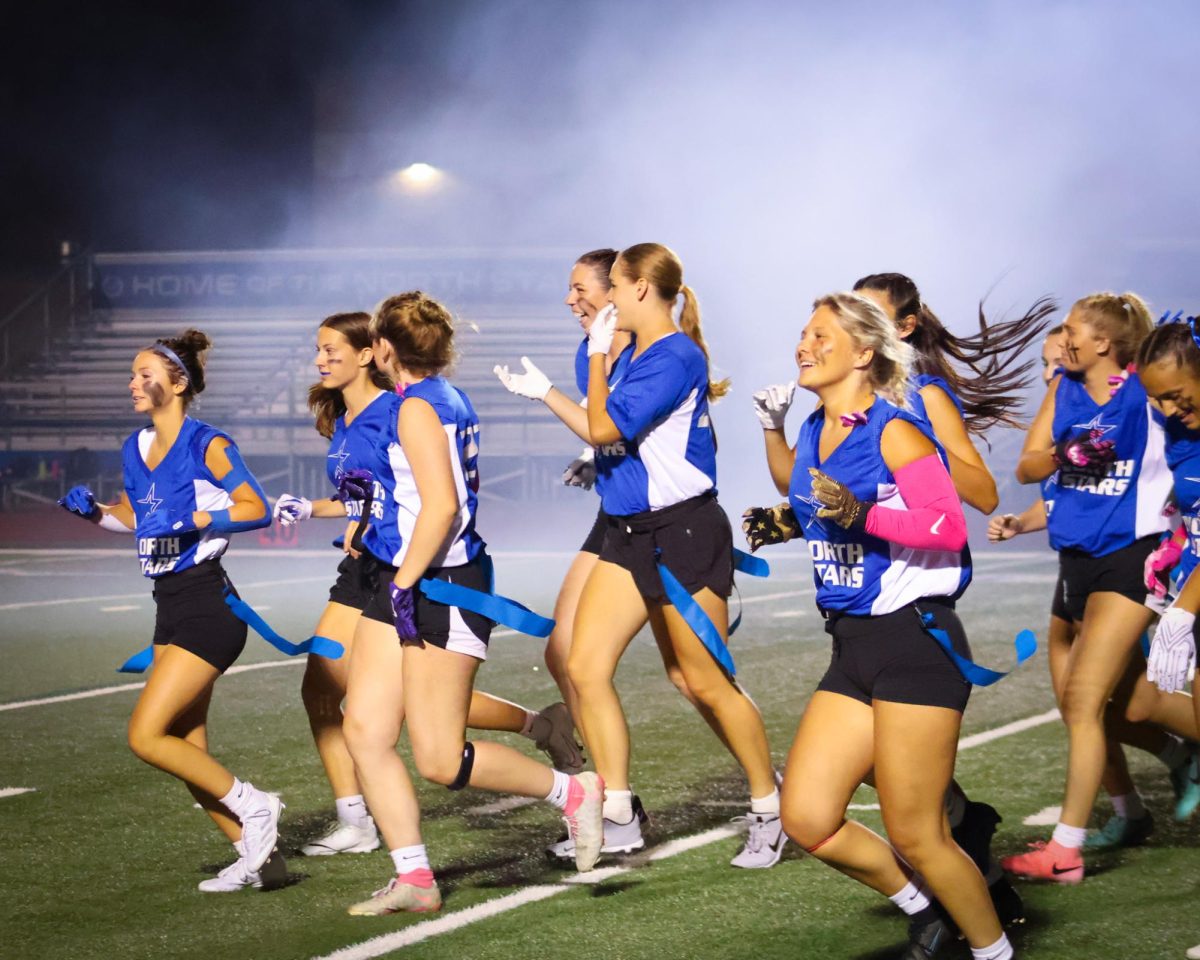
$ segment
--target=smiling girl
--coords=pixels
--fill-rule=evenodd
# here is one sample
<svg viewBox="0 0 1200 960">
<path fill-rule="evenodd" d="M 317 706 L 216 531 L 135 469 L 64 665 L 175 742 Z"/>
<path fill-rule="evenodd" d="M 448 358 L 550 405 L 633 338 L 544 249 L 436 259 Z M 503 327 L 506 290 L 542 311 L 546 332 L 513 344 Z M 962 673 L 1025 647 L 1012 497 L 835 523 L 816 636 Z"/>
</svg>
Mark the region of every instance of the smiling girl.
<svg viewBox="0 0 1200 960">
<path fill-rule="evenodd" d="M 195 799 L 238 850 L 238 861 L 198 887 L 206 892 L 279 883 L 285 874 L 282 856 L 273 856 L 281 808 L 280 799 L 236 778 L 208 752 L 206 718 L 215 681 L 235 662 L 245 644 L 247 628 L 224 601 L 232 587 L 220 563 L 232 533 L 267 526 L 271 519 L 262 491 L 229 435 L 186 415 L 186 409 L 205 386 L 204 365 L 210 338 L 197 330 L 188 330 L 177 337 L 158 340 L 134 358 L 129 388 L 134 411 L 149 417 L 151 425 L 132 434 L 122 447 L 124 490 L 116 504 L 99 505 L 87 487 L 75 486 L 59 504 L 109 531 L 134 534 L 143 573 L 153 581 L 156 619 L 153 641 L 154 664 L 129 721 L 128 742 L 137 757 L 183 781 Z"/>
</svg>

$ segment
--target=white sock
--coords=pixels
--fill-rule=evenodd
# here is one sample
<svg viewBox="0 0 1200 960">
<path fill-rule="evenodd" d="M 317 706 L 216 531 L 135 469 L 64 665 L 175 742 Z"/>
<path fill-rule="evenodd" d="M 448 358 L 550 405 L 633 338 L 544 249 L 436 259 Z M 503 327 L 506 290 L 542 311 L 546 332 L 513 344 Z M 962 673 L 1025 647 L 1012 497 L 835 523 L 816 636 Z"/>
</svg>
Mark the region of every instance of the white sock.
<svg viewBox="0 0 1200 960">
<path fill-rule="evenodd" d="M 235 777 L 231 789 L 220 801 L 225 807 L 241 821 L 246 815 L 264 805 L 264 795 L 250 783 L 241 781 Z"/>
<path fill-rule="evenodd" d="M 554 779 L 553 786 L 545 799 L 559 809 L 564 809 L 567 803 L 571 778 L 568 774 L 555 770 L 552 771 Z"/>
<path fill-rule="evenodd" d="M 1186 742 L 1176 736 L 1169 736 L 1167 744 L 1156 756 L 1170 769 L 1174 769 L 1187 762 L 1190 758 L 1190 751 Z"/>
<path fill-rule="evenodd" d="M 757 798 L 751 797 L 750 808 L 752 814 L 768 814 L 779 815 L 780 811 L 780 794 L 777 788 L 770 794 L 761 798 Z"/>
<path fill-rule="evenodd" d="M 912 916 L 929 907 L 931 902 L 925 892 L 919 877 L 915 876 L 897 893 L 888 897 L 907 915 Z"/>
<path fill-rule="evenodd" d="M 540 717 L 540 712 L 525 710 L 525 720 L 521 730 L 519 732 L 521 736 L 531 739 L 536 739 L 533 733 L 533 725 Z"/>
<path fill-rule="evenodd" d="M 239 840 L 232 843 L 239 856 L 240 857 L 244 857 L 246 852 L 245 847 L 243 841 Z"/>
<path fill-rule="evenodd" d="M 632 804 L 632 790 L 606 790 L 603 803 L 603 818 L 616 823 L 628 823 L 633 819 Z"/>
<path fill-rule="evenodd" d="M 390 850 L 390 854 L 397 874 L 402 875 L 418 869 L 431 869 L 424 843 Z"/>
<path fill-rule="evenodd" d="M 350 796 L 336 798 L 335 803 L 338 818 L 340 822 L 358 827 L 364 827 L 368 825 L 369 815 L 363 795 L 359 794 Z"/>
<path fill-rule="evenodd" d="M 1051 839 L 1066 848 L 1081 848 L 1087 836 L 1087 827 L 1075 827 L 1059 822 L 1055 827 Z"/>
<path fill-rule="evenodd" d="M 966 807 L 966 800 L 962 794 L 950 787 L 946 791 L 944 803 L 946 813 L 951 827 L 956 827 L 960 825 L 965 815 Z"/>
<path fill-rule="evenodd" d="M 1116 815 L 1125 819 L 1140 819 L 1146 817 L 1146 811 L 1139 795 L 1136 790 L 1122 796 L 1111 796 L 1110 800 Z"/>
<path fill-rule="evenodd" d="M 981 948 L 971 948 L 972 960 L 1012 960 L 1014 953 L 1013 949 L 1007 938 L 1006 934 L 1002 933 L 1000 939 L 989 946 Z"/>
</svg>

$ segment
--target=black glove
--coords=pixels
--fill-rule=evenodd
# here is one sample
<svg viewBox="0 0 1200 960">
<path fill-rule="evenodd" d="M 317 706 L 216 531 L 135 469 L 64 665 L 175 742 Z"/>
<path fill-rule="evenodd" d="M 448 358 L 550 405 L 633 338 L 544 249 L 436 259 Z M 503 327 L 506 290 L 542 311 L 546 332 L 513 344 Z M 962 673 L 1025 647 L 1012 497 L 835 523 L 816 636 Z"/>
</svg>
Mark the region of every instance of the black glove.
<svg viewBox="0 0 1200 960">
<path fill-rule="evenodd" d="M 803 531 L 788 501 L 769 508 L 753 507 L 746 510 L 742 516 L 742 530 L 752 553 L 763 546 L 788 542 L 798 536 L 803 536 Z"/>
</svg>

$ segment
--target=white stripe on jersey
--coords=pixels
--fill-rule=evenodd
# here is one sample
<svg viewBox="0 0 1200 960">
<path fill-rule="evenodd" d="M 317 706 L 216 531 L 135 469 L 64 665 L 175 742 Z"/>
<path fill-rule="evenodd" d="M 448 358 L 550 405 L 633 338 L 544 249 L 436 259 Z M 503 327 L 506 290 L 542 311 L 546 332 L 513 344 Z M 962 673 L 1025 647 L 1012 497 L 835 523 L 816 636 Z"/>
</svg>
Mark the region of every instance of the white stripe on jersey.
<svg viewBox="0 0 1200 960">
<path fill-rule="evenodd" d="M 400 566 L 407 552 L 421 504 L 411 467 L 400 443 L 391 443 L 388 448 L 388 457 L 394 479 L 393 500 L 398 507 L 396 522 L 401 544 L 400 549 L 390 561 L 393 566 Z M 466 546 L 460 535 L 470 521 L 467 491 L 458 447 L 458 430 L 456 424 L 443 423 L 442 427 L 446 435 L 451 462 L 458 468 L 452 470 L 457 496 L 460 506 L 456 521 L 449 531 L 443 549 L 429 562 L 431 567 L 464 565 L 469 561 Z"/>
<path fill-rule="evenodd" d="M 1167 530 L 1168 520 L 1163 515 L 1163 510 L 1173 486 L 1173 478 L 1166 461 L 1164 430 L 1154 418 L 1152 405 L 1147 404 L 1145 410 L 1148 422 L 1146 442 L 1137 481 L 1134 538 L 1140 538 Z"/>
<path fill-rule="evenodd" d="M 210 512 L 229 509 L 234 503 L 233 498 L 222 488 L 203 479 L 193 478 L 193 485 L 197 511 Z M 215 534 L 209 528 L 202 532 L 202 539 L 197 546 L 194 563 L 198 564 L 203 561 L 222 556 L 229 544 L 228 537 Z"/>
<path fill-rule="evenodd" d="M 923 597 L 953 596 L 959 589 L 962 577 L 962 559 L 960 551 L 941 551 L 909 548 L 890 542 L 890 563 L 879 579 L 879 592 L 871 605 L 871 614 L 878 615 L 889 613 Z M 896 484 L 878 484 L 876 505 L 886 509 L 907 509 Z"/>
<path fill-rule="evenodd" d="M 713 483 L 710 477 L 687 460 L 687 448 L 692 428 L 692 417 L 697 405 L 698 390 L 693 390 L 684 402 L 665 419 L 638 438 L 638 455 L 646 471 L 648 487 L 646 496 L 651 510 L 657 510 L 703 494 L 712 489 Z"/>
</svg>

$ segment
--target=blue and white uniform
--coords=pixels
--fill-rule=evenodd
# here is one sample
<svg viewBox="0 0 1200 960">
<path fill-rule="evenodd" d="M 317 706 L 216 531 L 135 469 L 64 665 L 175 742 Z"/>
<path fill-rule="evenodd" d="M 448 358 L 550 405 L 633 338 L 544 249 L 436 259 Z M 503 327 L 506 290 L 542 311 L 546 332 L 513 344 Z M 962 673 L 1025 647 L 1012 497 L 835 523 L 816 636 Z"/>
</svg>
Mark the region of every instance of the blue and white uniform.
<svg viewBox="0 0 1200 960">
<path fill-rule="evenodd" d="M 371 524 L 363 538 L 365 549 L 380 562 L 368 574 L 374 593 L 362 612 L 365 618 L 390 625 L 394 623 L 389 592 L 396 569 L 403 563 L 422 503 L 408 458 L 399 440 L 397 419 L 403 404 L 415 398 L 426 401 L 438 415 L 444 430 L 460 509 L 440 554 L 434 557 L 424 575 L 482 593 L 493 592 L 491 563 L 475 525 L 478 488 L 479 420 L 467 396 L 438 375 L 408 386 L 402 395 L 390 397 L 387 430 L 380 433 L 369 468 L 376 479 L 375 502 L 382 506 L 382 515 Z M 415 620 L 423 642 L 482 660 L 486 658 L 487 645 L 494 621 L 470 610 L 433 601 L 419 588 L 415 598 Z"/>
<path fill-rule="evenodd" d="M 421 504 L 412 470 L 397 433 L 397 420 L 402 403 L 414 397 L 426 401 L 437 413 L 445 431 L 460 507 L 452 532 L 442 553 L 433 560 L 432 566 L 460 566 L 472 560 L 484 549 L 485 544 L 474 529 L 479 483 L 477 462 L 479 447 L 479 420 L 466 395 L 440 376 L 433 376 L 408 386 L 403 394 L 393 397 L 385 433 L 380 433 L 370 466 L 376 482 L 376 498 L 382 506 L 382 516 L 370 526 L 362 541 L 371 553 L 385 563 L 398 568 L 403 561 Z"/>
<path fill-rule="evenodd" d="M 627 516 L 657 510 L 715 491 L 716 481 L 715 444 L 709 416 L 707 360 L 698 346 L 686 335 L 677 331 L 649 345 L 640 355 L 631 359 L 625 374 L 609 396 L 606 410 L 621 434 L 621 439 L 597 447 L 597 483 L 604 511 L 611 516 Z"/>
<path fill-rule="evenodd" d="M 122 450 L 124 488 L 135 514 L 137 546 L 143 574 L 152 578 L 179 572 L 223 555 L 229 543 L 228 534 L 192 528 L 192 513 L 202 511 L 210 512 L 228 509 L 234 502 L 205 464 L 205 455 L 210 443 L 219 436 L 231 444 L 231 437 L 216 428 L 185 416 L 179 435 L 163 460 L 152 471 L 145 463 L 156 435 L 153 426 L 138 430 L 125 441 Z"/>
<path fill-rule="evenodd" d="M 1052 434 L 1055 443 L 1095 430 L 1115 444 L 1116 459 L 1103 476 L 1068 465 L 1060 467 L 1052 512 L 1047 513 L 1050 541 L 1055 550 L 1072 549 L 1094 557 L 1107 555 L 1146 537 L 1156 536 L 1168 527 L 1162 512 L 1171 490 L 1171 475 L 1166 461 L 1162 415 L 1153 409 L 1137 375 L 1133 373 L 1103 406 L 1093 401 L 1082 382 L 1063 375 L 1056 389 Z"/>
<path fill-rule="evenodd" d="M 816 409 L 803 423 L 796 446 L 796 459 L 789 489 L 789 500 L 809 546 L 817 592 L 817 604 L 824 610 L 859 616 L 888 614 L 917 600 L 930 597 L 958 598 L 970 582 L 972 571 L 969 550 L 943 551 L 908 548 L 816 517 L 820 504 L 813 499 L 811 466 L 846 485 L 859 500 L 888 509 L 905 509 L 905 504 L 879 449 L 883 430 L 894 418 L 910 422 L 932 441 L 944 462 L 945 458 L 927 421 L 878 398 L 867 412 L 868 423 L 855 428 L 822 464 L 819 458 L 819 444 L 825 417 L 823 408 Z"/>
<path fill-rule="evenodd" d="M 145 463 L 155 436 L 152 426 L 133 433 L 122 448 L 124 488 L 135 515 L 138 553 L 144 575 L 153 579 L 156 619 L 153 645 L 175 645 L 201 658 L 222 673 L 235 662 L 244 647 L 248 628 L 225 603 L 225 591 L 232 588 L 219 561 L 229 544 L 229 532 L 218 532 L 212 525 L 202 530 L 193 529 L 193 513 L 227 511 L 235 502 L 204 463 L 209 445 L 219 436 L 230 444 L 226 452 L 235 467 L 225 483 L 249 482 L 261 498 L 262 494 L 252 476 L 236 467 L 242 461 L 228 435 L 204 422 L 185 417 L 178 436 L 162 461 L 152 470 Z M 263 521 L 246 526 L 264 526 L 271 521 L 264 502 Z"/>
<path fill-rule="evenodd" d="M 607 526 L 607 516 L 600 506 L 593 524 L 580 548 L 581 552 L 600 554 Z M 585 337 L 576 353 L 575 362 L 576 383 L 581 394 L 586 398 L 590 374 L 587 350 L 588 339 Z M 619 354 L 608 376 L 608 384 L 610 391 L 621 381 L 627 369 L 635 348 L 636 342 L 632 341 Z"/>
<path fill-rule="evenodd" d="M 393 393 L 380 391 L 347 425 L 344 415 L 336 419 L 326 461 L 327 476 L 335 489 L 349 470 L 362 469 L 371 470 L 382 438 L 388 435 L 389 429 L 394 435 L 396 414 Z M 349 501 L 345 504 L 348 518 L 355 519 L 360 518 L 363 506 L 362 501 Z M 381 488 L 376 482 L 376 500 L 372 508 L 372 520 L 382 519 Z"/>
<path fill-rule="evenodd" d="M 1173 484 L 1166 460 L 1163 418 L 1151 405 L 1136 373 L 1130 375 L 1104 405 L 1094 402 L 1081 381 L 1063 375 L 1056 388 L 1052 434 L 1055 443 L 1096 431 L 1115 444 L 1115 459 L 1102 475 L 1069 465 L 1059 466 L 1053 500 L 1047 518 L 1051 546 L 1060 552 L 1061 604 L 1056 603 L 1055 614 L 1080 623 L 1084 617 L 1088 598 L 1094 593 L 1116 593 L 1142 605 L 1149 601 L 1143 570 L 1145 561 L 1169 523 L 1163 512 Z"/>
<path fill-rule="evenodd" d="M 961 418 L 965 412 L 961 401 L 944 378 L 928 374 L 912 374 L 909 379 L 910 388 L 908 397 L 908 401 L 912 412 L 920 419 L 928 423 L 930 422 L 923 398 L 919 392 L 927 386 L 935 386 L 942 390 L 950 399 L 958 411 Z"/>
</svg>

